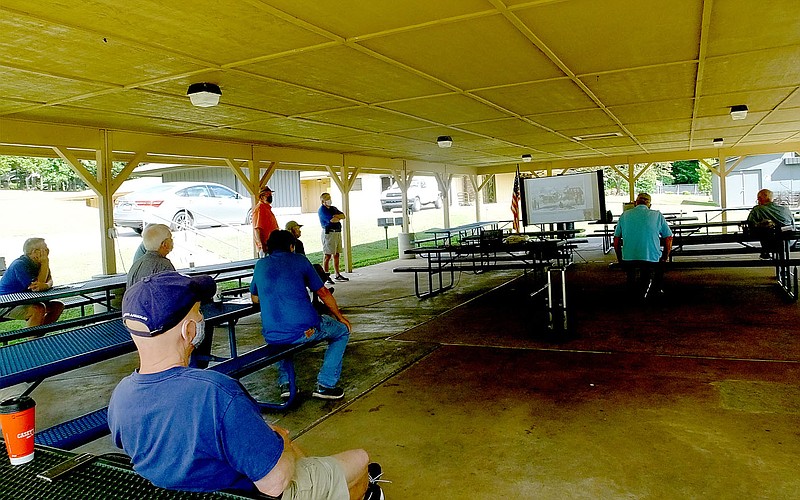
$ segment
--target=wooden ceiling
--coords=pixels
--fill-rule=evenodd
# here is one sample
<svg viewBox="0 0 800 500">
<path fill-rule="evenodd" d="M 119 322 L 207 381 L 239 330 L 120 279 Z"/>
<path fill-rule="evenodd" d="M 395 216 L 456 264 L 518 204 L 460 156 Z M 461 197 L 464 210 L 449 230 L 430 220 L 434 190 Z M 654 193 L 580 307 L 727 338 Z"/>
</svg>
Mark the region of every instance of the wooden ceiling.
<svg viewBox="0 0 800 500">
<path fill-rule="evenodd" d="M 574 164 L 601 165 L 627 155 L 686 157 L 687 153 L 712 149 L 711 139 L 723 137 L 726 148 L 743 151 L 765 145 L 794 148 L 800 143 L 800 7 L 797 0 L 539 0 L 191 0 L 1 0 L 0 11 L 0 144 L 31 122 L 146 133 L 178 139 L 183 137 L 449 164 L 488 172 L 519 162 L 522 154 L 532 154 L 535 163 L 569 160 Z M 189 84 L 197 82 L 217 83 L 223 91 L 219 106 L 194 108 L 185 95 Z M 732 121 L 729 107 L 744 104 L 750 108 L 746 120 Z M 453 148 L 438 149 L 435 140 L 440 135 L 453 136 Z M 579 140 L 575 137 L 610 133 L 608 138 Z"/>
</svg>

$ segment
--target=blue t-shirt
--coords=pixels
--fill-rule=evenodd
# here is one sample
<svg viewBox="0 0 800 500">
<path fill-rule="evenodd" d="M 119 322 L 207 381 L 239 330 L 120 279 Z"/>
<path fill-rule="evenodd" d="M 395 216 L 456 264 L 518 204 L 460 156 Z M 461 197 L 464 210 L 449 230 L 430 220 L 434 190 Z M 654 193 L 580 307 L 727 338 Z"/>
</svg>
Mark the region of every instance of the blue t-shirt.
<svg viewBox="0 0 800 500">
<path fill-rule="evenodd" d="M 638 205 L 632 209 L 625 211 L 620 217 L 615 229 L 614 236 L 622 238 L 622 250 L 623 260 L 627 261 L 636 260 L 652 262 L 658 262 L 662 256 L 661 243 L 661 238 L 674 236 L 661 212 L 649 209 L 646 205 Z"/>
<path fill-rule="evenodd" d="M 341 222 L 331 222 L 334 215 L 340 214 L 344 213 L 334 206 L 326 207 L 323 203 L 318 210 L 318 215 L 321 227 L 325 230 L 341 231 L 342 227 Z"/>
<path fill-rule="evenodd" d="M 285 251 L 275 251 L 270 255 L 258 261 L 255 266 L 249 292 L 258 296 L 261 309 L 262 333 L 267 343 L 285 344 L 293 342 L 302 336 L 307 329 L 319 327 L 320 317 L 311 304 L 307 289 L 315 291 L 324 286 L 318 274 L 305 256 Z"/>
<path fill-rule="evenodd" d="M 15 293 L 25 292 L 29 291 L 30 284 L 38 278 L 40 265 L 36 263 L 26 255 L 22 255 L 11 263 L 4 274 L 0 278 L 0 295 Z"/>
<path fill-rule="evenodd" d="M 236 380 L 213 371 L 182 367 L 176 367 L 159 373 L 143 375 L 135 372 L 121 381 L 113 392 L 109 406 L 108 421 L 113 442 L 130 456 L 135 470 L 157 486 L 170 489 L 193 491 L 235 490 L 253 492 L 257 491 L 253 483 L 267 475 L 277 463 L 283 451 L 283 439 L 265 423 L 256 404 Z"/>
</svg>

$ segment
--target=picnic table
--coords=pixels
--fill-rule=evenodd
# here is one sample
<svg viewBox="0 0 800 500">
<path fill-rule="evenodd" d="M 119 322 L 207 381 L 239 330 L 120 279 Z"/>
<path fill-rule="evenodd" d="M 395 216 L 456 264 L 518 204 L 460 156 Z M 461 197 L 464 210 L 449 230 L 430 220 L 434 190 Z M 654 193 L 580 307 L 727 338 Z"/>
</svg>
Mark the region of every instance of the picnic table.
<svg viewBox="0 0 800 500">
<path fill-rule="evenodd" d="M 0 491 L 4 498 L 31 498 L 44 499 L 95 498 L 99 499 L 138 500 L 143 498 L 176 499 L 232 499 L 255 498 L 222 492 L 210 493 L 196 493 L 158 488 L 133 470 L 127 457 L 120 454 L 109 454 L 98 457 L 64 474 L 51 482 L 38 478 L 37 475 L 77 456 L 77 454 L 37 444 L 35 448 L 35 456 L 34 460 L 22 466 L 12 466 L 4 451 L 0 460 Z M 0 449 L 6 446 L 0 438 Z"/>
<path fill-rule="evenodd" d="M 800 260 L 791 258 L 790 242 L 800 238 L 800 232 L 787 228 L 773 235 L 776 244 L 766 252 L 764 248 L 752 244 L 759 241 L 765 236 L 756 232 L 701 232 L 705 229 L 717 228 L 740 224 L 740 222 L 715 222 L 694 224 L 685 228 L 688 232 L 674 235 L 673 248 L 667 268 L 680 269 L 711 267 L 774 267 L 776 280 L 782 291 L 792 300 L 797 300 L 799 291 L 797 270 Z M 684 260 L 686 257 L 717 256 L 712 260 Z M 726 258 L 730 255 L 752 254 L 751 258 Z M 768 253 L 769 259 L 755 258 L 757 253 Z M 688 246 L 695 246 L 689 250 Z"/>
</svg>

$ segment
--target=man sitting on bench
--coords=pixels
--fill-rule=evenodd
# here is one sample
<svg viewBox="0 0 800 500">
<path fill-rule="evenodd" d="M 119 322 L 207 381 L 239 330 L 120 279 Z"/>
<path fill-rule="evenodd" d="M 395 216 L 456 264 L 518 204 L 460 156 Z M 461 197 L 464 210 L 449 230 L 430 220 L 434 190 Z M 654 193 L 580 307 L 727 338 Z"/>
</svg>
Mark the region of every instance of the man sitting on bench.
<svg viewBox="0 0 800 500">
<path fill-rule="evenodd" d="M 635 274 L 638 268 L 641 274 L 643 293 L 641 298 L 646 299 L 656 294 L 664 293 L 661 288 L 663 279 L 663 263 L 667 261 L 672 247 L 673 234 L 661 212 L 650 209 L 651 201 L 650 195 L 646 193 L 640 193 L 637 197 L 634 208 L 626 211 L 621 215 L 614 232 L 614 247 L 617 259 L 628 273 L 629 284 L 635 285 Z M 661 247 L 662 239 L 664 244 L 663 253 Z"/>
<path fill-rule="evenodd" d="M 775 237 L 783 227 L 789 227 L 794 231 L 795 225 L 793 216 L 788 207 L 774 203 L 772 190 L 762 189 L 757 194 L 757 205 L 750 210 L 747 221 L 749 231 L 754 231 L 762 236 L 761 242 L 762 252 L 759 258 L 767 260 L 771 259 L 770 253 L 778 251 L 782 242 Z M 793 246 L 794 241 L 789 244 Z"/>
<path fill-rule="evenodd" d="M 13 261 L 0 279 L 0 295 L 32 291 L 44 291 L 52 288 L 53 284 L 49 263 L 49 250 L 43 238 L 28 238 L 23 245 L 23 255 Z M 28 321 L 26 326 L 30 327 L 53 323 L 58 320 L 64 308 L 64 304 L 58 300 L 18 306 L 3 314 L 8 318 Z"/>
<path fill-rule="evenodd" d="M 199 301 L 211 298 L 216 289 L 214 280 L 207 276 L 189 277 L 173 272 L 165 272 L 142 279 L 125 293 L 122 306 L 122 318 L 136 345 L 140 359 L 140 368 L 121 381 L 112 394 L 107 415 L 113 441 L 130 456 L 135 470 L 157 486 L 170 489 L 207 492 L 229 490 L 280 497 L 284 500 L 326 498 L 383 499 L 380 487 L 372 479 L 380 475 L 380 465 L 370 463 L 367 453 L 360 449 L 349 450 L 330 457 L 305 457 L 289 438 L 288 430 L 268 425 L 262 418 L 257 406 L 238 381 L 217 372 L 186 367 L 189 355 L 204 336 L 204 324 Z"/>
<path fill-rule="evenodd" d="M 328 344 L 317 380 L 317 386 L 311 396 L 324 399 L 341 399 L 344 395 L 344 390 L 336 386 L 342 370 L 342 361 L 351 328 L 348 319 L 340 312 L 336 301 L 306 257 L 293 252 L 295 239 L 289 231 L 277 230 L 272 232 L 267 242 L 268 256 L 255 264 L 250 289 L 253 302 L 261 304 L 262 334 L 268 344 L 295 344 L 325 340 Z M 289 397 L 288 376 L 284 365 L 289 361 L 280 361 L 278 367 L 281 397 Z M 306 289 L 313 291 L 333 315 L 320 315 L 313 307 Z"/>
</svg>

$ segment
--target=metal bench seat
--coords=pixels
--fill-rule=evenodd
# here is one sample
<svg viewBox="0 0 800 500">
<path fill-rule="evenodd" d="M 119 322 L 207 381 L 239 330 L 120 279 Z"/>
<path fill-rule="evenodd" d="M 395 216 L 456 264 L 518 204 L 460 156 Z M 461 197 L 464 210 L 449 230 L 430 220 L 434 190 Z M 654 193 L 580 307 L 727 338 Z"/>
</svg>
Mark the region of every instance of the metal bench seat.
<svg viewBox="0 0 800 500">
<path fill-rule="evenodd" d="M 108 406 L 35 433 L 35 443 L 62 449 L 70 450 L 111 433 L 108 424 Z M 228 359 L 220 363 L 208 368 L 234 378 L 239 379 L 284 359 L 291 358 L 294 354 L 317 345 L 320 342 L 294 345 L 265 345 L 254 349 L 234 358 Z M 297 393 L 293 363 L 290 363 L 287 369 L 290 385 L 290 395 L 288 399 L 280 403 L 257 402 L 261 410 L 282 410 L 288 408 L 294 403 Z"/>
</svg>

